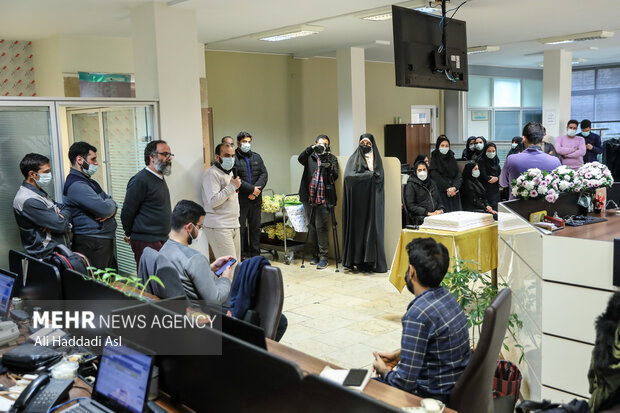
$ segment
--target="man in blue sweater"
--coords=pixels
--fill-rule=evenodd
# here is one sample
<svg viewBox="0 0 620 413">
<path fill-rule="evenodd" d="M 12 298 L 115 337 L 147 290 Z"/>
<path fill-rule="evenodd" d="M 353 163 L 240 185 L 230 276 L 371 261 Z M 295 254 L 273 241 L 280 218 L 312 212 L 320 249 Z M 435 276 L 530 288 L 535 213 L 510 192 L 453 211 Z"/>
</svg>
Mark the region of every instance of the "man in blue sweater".
<svg viewBox="0 0 620 413">
<path fill-rule="evenodd" d="M 65 204 L 71 212 L 74 235 L 73 239 L 72 250 L 83 254 L 89 259 L 91 266 L 101 269 L 108 268 L 117 268 L 115 253 L 115 232 L 117 225 L 115 218 L 117 204 L 100 186 L 92 177 L 98 170 L 97 149 L 93 146 L 86 142 L 75 142 L 69 149 L 68 156 L 71 164 L 71 168 L 64 185 L 63 198 Z"/>
<path fill-rule="evenodd" d="M 130 244 L 137 264 L 139 263 L 143 251 L 147 246 L 159 251 L 168 238 L 170 230 L 171 209 L 170 194 L 164 176 L 170 175 L 172 159 L 174 157 L 168 144 L 162 140 L 157 140 L 148 143 L 144 152 L 145 168 L 140 171 L 129 180 L 121 213 L 121 220 L 125 236 L 124 240 Z"/>
</svg>

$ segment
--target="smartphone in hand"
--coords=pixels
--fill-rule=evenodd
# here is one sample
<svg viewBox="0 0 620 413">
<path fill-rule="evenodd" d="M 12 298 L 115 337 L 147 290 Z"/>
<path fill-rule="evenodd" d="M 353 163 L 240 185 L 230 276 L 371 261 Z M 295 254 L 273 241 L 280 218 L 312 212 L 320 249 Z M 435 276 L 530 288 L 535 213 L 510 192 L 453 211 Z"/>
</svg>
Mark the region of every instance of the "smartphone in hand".
<svg viewBox="0 0 620 413">
<path fill-rule="evenodd" d="M 226 269 L 237 262 L 235 258 L 232 258 L 228 261 L 220 268 L 216 271 L 215 270 L 215 275 L 220 276 L 221 276 Z"/>
</svg>

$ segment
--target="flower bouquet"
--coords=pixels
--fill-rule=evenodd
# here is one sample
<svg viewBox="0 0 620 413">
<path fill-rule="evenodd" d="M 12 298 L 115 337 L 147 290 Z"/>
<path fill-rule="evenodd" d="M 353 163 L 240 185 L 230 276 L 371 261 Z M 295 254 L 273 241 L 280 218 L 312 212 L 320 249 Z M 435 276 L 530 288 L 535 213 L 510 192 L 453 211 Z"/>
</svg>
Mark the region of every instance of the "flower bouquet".
<svg viewBox="0 0 620 413">
<path fill-rule="evenodd" d="M 609 169 L 606 165 L 595 161 L 583 165 L 577 170 L 576 174 L 583 183 L 583 189 L 587 189 L 591 188 L 594 189 L 602 187 L 611 187 L 614 181 L 611 173 Z"/>
<path fill-rule="evenodd" d="M 551 173 L 535 168 L 531 168 L 524 172 L 512 182 L 512 193 L 515 197 L 527 200 L 530 199 L 540 199 L 544 198 L 547 202 L 554 203 L 558 198 L 559 194 L 559 190 L 556 184 L 557 181 Z"/>
<path fill-rule="evenodd" d="M 565 165 L 561 165 L 555 169 L 551 172 L 552 179 L 554 180 L 554 184 L 561 193 L 580 192 L 583 188 L 583 182 L 578 175 L 577 172 Z"/>
</svg>

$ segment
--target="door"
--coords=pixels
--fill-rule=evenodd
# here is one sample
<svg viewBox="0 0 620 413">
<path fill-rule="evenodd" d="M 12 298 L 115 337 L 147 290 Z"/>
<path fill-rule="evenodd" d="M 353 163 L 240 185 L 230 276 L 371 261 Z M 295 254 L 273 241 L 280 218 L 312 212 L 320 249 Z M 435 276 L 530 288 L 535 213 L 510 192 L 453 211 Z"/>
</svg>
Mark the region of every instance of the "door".
<svg viewBox="0 0 620 413">
<path fill-rule="evenodd" d="M 430 105 L 411 105 L 411 124 L 430 124 L 430 142 L 434 143 L 438 135 L 439 130 L 438 127 L 438 107 Z"/>
</svg>

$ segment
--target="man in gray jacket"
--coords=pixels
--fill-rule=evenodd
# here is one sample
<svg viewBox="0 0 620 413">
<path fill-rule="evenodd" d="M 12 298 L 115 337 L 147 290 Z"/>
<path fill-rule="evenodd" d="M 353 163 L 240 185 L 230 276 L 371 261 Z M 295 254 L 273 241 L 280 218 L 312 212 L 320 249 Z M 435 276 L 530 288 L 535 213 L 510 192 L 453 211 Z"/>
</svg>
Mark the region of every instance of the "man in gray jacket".
<svg viewBox="0 0 620 413">
<path fill-rule="evenodd" d="M 61 205 L 54 202 L 42 187 L 51 183 L 52 179 L 50 160 L 46 156 L 34 153 L 29 153 L 20 161 L 20 169 L 25 179 L 17 193 L 14 199 L 13 206 L 15 218 L 20 231 L 21 240 L 26 253 L 36 258 L 44 258 L 50 255 L 58 244 L 62 244 L 69 247 L 70 213 Z"/>
<path fill-rule="evenodd" d="M 69 149 L 68 156 L 71 164 L 71 168 L 66 180 L 63 191 L 63 199 L 65 204 L 71 212 L 74 236 L 73 236 L 72 250 L 83 254 L 89 259 L 91 266 L 101 269 L 108 268 L 117 268 L 114 243 L 117 224 L 115 218 L 117 205 L 110 195 L 106 194 L 97 182 L 91 178 L 98 170 L 97 149 L 86 142 L 75 142 Z"/>
<path fill-rule="evenodd" d="M 187 200 L 180 200 L 172 211 L 171 222 L 171 231 L 168 239 L 159 251 L 160 255 L 167 257 L 178 273 L 187 297 L 191 300 L 198 301 L 204 301 L 216 305 L 222 305 L 228 300 L 233 274 L 231 266 L 227 267 L 219 277 L 213 273 L 224 265 L 233 256 L 224 256 L 217 259 L 210 265 L 208 258 L 201 253 L 189 247 L 193 240 L 198 239 L 203 225 L 205 213 L 204 209 L 195 202 Z"/>
<path fill-rule="evenodd" d="M 202 182 L 202 193 L 203 203 L 206 214 L 204 221 L 204 226 L 209 244 L 215 256 L 233 255 L 239 262 L 241 254 L 241 244 L 239 216 L 240 210 L 237 191 L 241 184 L 241 179 L 233 173 L 235 158 L 235 149 L 224 142 L 216 146 L 215 155 L 216 159 L 212 166 L 203 173 Z"/>
</svg>

